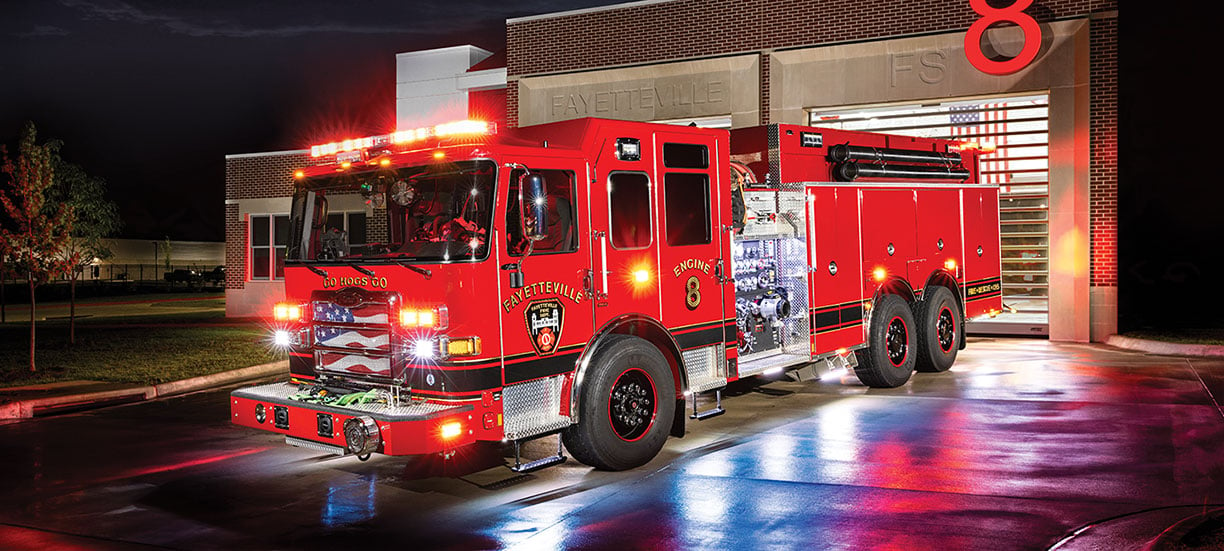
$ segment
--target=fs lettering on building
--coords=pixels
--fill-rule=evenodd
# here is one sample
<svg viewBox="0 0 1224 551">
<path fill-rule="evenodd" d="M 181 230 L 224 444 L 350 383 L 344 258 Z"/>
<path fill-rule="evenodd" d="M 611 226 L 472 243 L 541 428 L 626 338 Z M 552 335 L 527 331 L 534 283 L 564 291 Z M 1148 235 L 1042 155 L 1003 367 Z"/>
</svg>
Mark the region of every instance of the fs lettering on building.
<svg viewBox="0 0 1224 551">
<path fill-rule="evenodd" d="M 234 423 L 283 435 L 293 445 L 358 456 L 448 453 L 477 442 L 513 442 L 516 470 L 534 470 L 565 460 L 559 445 L 556 455 L 525 463 L 517 455 L 520 442 L 554 433 L 576 459 L 600 469 L 635 468 L 653 458 L 670 435 L 683 435 L 686 420 L 722 414 L 721 388 L 742 377 L 802 369 L 815 376 L 850 368 L 870 387 L 897 387 L 916 371 L 946 371 L 964 346 L 966 319 L 996 315 L 1002 308 L 998 185 L 981 182 L 976 143 L 780 124 L 726 130 L 584 118 L 513 129 L 470 120 L 315 146 L 309 151 L 319 164 L 297 171 L 285 232 L 285 296 L 273 309 L 275 341 L 288 350 L 291 381 L 235 390 L 230 404 Z M 383 237 L 356 245 L 331 215 L 336 204 L 366 203 L 382 216 Z"/>
</svg>

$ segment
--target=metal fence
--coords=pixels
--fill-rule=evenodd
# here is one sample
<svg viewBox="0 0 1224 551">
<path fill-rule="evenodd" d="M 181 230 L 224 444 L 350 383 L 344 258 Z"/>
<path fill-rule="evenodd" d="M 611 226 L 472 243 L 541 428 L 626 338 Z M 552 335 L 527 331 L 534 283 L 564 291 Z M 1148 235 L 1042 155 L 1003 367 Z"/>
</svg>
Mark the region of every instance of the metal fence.
<svg viewBox="0 0 1224 551">
<path fill-rule="evenodd" d="M 176 283 L 186 283 L 224 286 L 224 272 L 215 270 L 218 265 L 190 264 L 172 264 L 168 270 L 164 264 L 137 264 L 116 263 L 112 264 L 102 264 L 85 267 L 77 278 L 78 285 L 93 282 Z M 25 278 L 18 276 L 4 279 L 8 283 L 25 283 Z M 50 283 L 67 282 L 71 279 L 66 274 Z"/>
</svg>

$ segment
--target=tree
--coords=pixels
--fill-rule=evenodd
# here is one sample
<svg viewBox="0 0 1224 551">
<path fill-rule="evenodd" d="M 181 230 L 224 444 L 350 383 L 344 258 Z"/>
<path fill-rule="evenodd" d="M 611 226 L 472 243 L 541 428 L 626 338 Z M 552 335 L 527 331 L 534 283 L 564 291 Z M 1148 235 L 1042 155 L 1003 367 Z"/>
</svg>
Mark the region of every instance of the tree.
<svg viewBox="0 0 1224 551">
<path fill-rule="evenodd" d="M 164 252 L 164 259 L 165 271 L 169 273 L 172 269 L 171 260 L 171 250 L 172 248 L 170 238 L 167 236 L 165 236 L 164 241 L 162 245 Z"/>
<path fill-rule="evenodd" d="M 49 193 L 50 203 L 68 205 L 73 215 L 71 238 L 59 254 L 60 259 L 67 265 L 70 288 L 70 310 L 69 323 L 70 343 L 75 345 L 75 291 L 77 282 L 84 270 L 96 260 L 104 260 L 114 256 L 105 238 L 118 231 L 121 225 L 117 205 L 105 198 L 106 185 L 104 180 L 89 175 L 79 166 L 65 161 L 57 155 L 55 165 L 54 184 Z"/>
<path fill-rule="evenodd" d="M 15 271 L 26 276 L 30 295 L 29 367 L 31 372 L 35 371 L 35 290 L 38 285 L 65 273 L 68 267 L 61 259 L 60 253 L 69 240 L 72 229 L 72 207 L 61 204 L 47 204 L 48 191 L 54 183 L 55 160 L 59 143 L 53 142 L 38 144 L 34 124 L 27 123 L 19 140 L 17 159 L 10 158 L 6 147 L 0 144 L 0 159 L 7 189 L 0 189 L 0 205 L 12 223 L 11 228 L 0 226 L 0 254 L 11 258 Z"/>
</svg>

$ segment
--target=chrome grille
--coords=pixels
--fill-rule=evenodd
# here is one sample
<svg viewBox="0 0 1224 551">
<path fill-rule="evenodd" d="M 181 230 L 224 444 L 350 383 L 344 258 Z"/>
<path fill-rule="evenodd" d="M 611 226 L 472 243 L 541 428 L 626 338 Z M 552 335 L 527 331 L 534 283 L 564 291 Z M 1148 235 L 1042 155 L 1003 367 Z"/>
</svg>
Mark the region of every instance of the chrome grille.
<svg viewBox="0 0 1224 551">
<path fill-rule="evenodd" d="M 324 325 L 315 325 L 314 334 L 314 345 L 320 347 L 377 351 L 385 354 L 391 351 L 389 328 L 367 329 L 353 328 Z"/>
<path fill-rule="evenodd" d="M 393 378 L 393 315 L 398 299 L 398 294 L 382 291 L 370 291 L 350 287 L 334 291 L 313 291 L 310 304 L 312 328 L 311 344 L 314 348 L 315 367 L 318 371 L 370 378 Z"/>
</svg>

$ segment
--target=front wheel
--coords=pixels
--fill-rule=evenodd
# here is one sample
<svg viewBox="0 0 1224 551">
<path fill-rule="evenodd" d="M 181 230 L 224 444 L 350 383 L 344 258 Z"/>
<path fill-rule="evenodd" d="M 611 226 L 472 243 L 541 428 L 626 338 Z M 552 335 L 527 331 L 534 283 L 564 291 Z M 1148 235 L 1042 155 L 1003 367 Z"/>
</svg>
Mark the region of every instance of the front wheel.
<svg viewBox="0 0 1224 551">
<path fill-rule="evenodd" d="M 874 388 L 894 388 L 906 383 L 914 372 L 916 357 L 914 346 L 915 335 L 913 315 L 905 300 L 895 295 L 884 295 L 875 304 L 871 316 L 871 323 L 867 348 L 856 351 L 858 365 L 854 371 L 862 383 Z"/>
<path fill-rule="evenodd" d="M 666 360 L 655 347 L 643 339 L 622 335 L 613 335 L 597 349 L 581 392 L 580 416 L 578 424 L 570 427 L 562 434 L 564 445 L 577 460 L 598 469 L 616 471 L 634 468 L 649 462 L 662 448 L 670 432 L 676 402 L 673 379 Z"/>
</svg>

